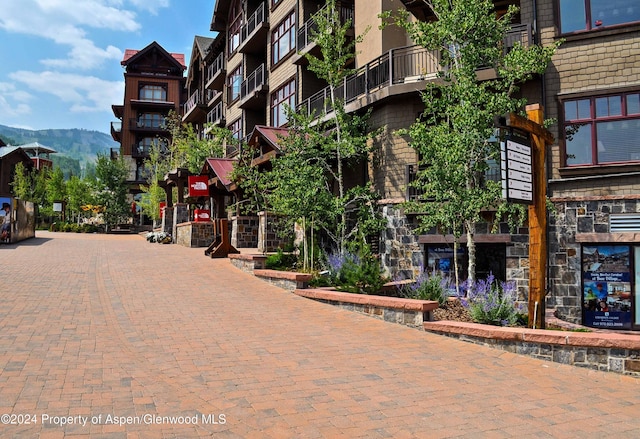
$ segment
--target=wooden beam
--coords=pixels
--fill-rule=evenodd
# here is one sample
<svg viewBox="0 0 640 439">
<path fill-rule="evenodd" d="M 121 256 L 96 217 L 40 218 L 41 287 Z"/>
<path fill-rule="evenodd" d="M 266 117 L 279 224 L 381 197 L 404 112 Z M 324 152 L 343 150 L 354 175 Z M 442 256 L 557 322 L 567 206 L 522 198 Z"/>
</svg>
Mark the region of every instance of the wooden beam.
<svg viewBox="0 0 640 439">
<path fill-rule="evenodd" d="M 543 120 L 535 122 L 531 119 L 529 107 L 538 106 L 542 108 L 539 104 L 536 104 L 527 106 L 527 114 L 528 118 L 525 118 L 514 113 L 510 113 L 505 116 L 505 122 L 506 126 L 522 130 L 540 138 L 546 142 L 546 144 L 552 144 L 556 141 L 554 137 L 543 125 Z"/>
<path fill-rule="evenodd" d="M 546 155 L 546 145 L 553 142 L 553 136 L 547 135 L 548 131 L 542 127 L 544 115 L 542 106 L 538 104 L 526 106 L 528 121 L 523 124 L 519 117 L 510 121 L 518 120 L 517 127 L 530 133 L 532 141 L 533 169 L 533 185 L 534 189 L 533 204 L 528 207 L 529 233 L 529 280 L 528 321 L 529 327 L 541 329 L 545 329 L 545 311 L 547 251 L 546 230 L 547 225 L 546 206 L 546 175 L 545 171 Z"/>
</svg>

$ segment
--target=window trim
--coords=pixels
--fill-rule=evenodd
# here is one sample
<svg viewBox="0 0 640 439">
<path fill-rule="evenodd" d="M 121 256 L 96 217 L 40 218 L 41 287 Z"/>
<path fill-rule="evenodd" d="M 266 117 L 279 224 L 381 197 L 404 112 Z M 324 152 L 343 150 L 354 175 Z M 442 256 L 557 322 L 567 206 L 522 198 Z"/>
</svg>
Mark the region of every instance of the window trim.
<svg viewBox="0 0 640 439">
<path fill-rule="evenodd" d="M 229 90 L 228 99 L 228 103 L 230 104 L 240 99 L 241 93 L 241 88 L 244 77 L 243 70 L 243 65 L 241 62 L 227 77 L 228 79 L 227 86 Z M 240 77 L 239 78 L 238 91 L 237 96 L 233 96 L 234 82 L 234 77 L 236 76 Z M 236 71 L 238 74 L 236 75 Z"/>
<path fill-rule="evenodd" d="M 627 95 L 640 94 L 640 89 L 636 88 L 626 87 L 618 89 L 596 92 L 583 92 L 559 97 L 559 112 L 561 121 L 559 125 L 561 144 L 560 171 L 578 171 L 582 170 L 586 172 L 595 169 L 607 169 L 621 167 L 636 167 L 640 166 L 640 159 L 615 162 L 600 162 L 598 159 L 598 138 L 596 124 L 604 122 L 614 122 L 628 120 L 640 120 L 640 114 L 633 113 L 629 115 L 627 105 Z M 590 125 L 591 135 L 591 163 L 573 164 L 568 164 L 566 130 L 567 127 L 581 122 Z M 614 97 L 620 97 L 621 115 L 610 115 L 598 117 L 596 113 L 596 103 L 597 99 Z M 566 102 L 589 100 L 589 118 L 575 119 L 569 120 L 566 118 L 565 107 Z"/>
<path fill-rule="evenodd" d="M 289 56 L 296 50 L 297 31 L 295 10 L 291 10 L 273 29 L 270 36 L 271 38 L 270 44 L 271 54 L 270 59 L 272 67 L 273 66 L 277 65 Z M 292 34 L 289 51 L 279 56 L 278 60 L 275 60 L 274 56 L 275 54 L 274 47 L 278 46 L 278 43 L 288 35 L 290 35 L 291 32 Z M 281 26 L 284 26 L 288 19 L 292 20 L 290 28 L 285 28 L 281 36 L 274 40 L 274 35 L 279 31 Z"/>
<path fill-rule="evenodd" d="M 556 27 L 560 37 L 568 37 L 568 41 L 576 39 L 586 38 L 597 35 L 604 35 L 599 33 L 602 32 L 608 35 L 610 30 L 614 33 L 618 33 L 627 31 L 631 31 L 634 29 L 626 29 L 640 26 L 640 18 L 639 20 L 616 24 L 608 26 L 601 26 L 591 27 L 591 4 L 590 0 L 582 0 L 585 8 L 585 28 L 573 31 L 563 32 L 562 25 L 561 4 L 563 0 L 558 0 L 555 4 Z"/>
<path fill-rule="evenodd" d="M 271 94 L 270 99 L 270 118 L 271 126 L 278 127 L 282 127 L 288 123 L 288 119 L 282 122 L 280 121 L 276 121 L 276 114 L 275 109 L 286 103 L 288 104 L 291 97 L 293 96 L 295 102 L 292 107 L 294 110 L 297 104 L 298 97 L 297 88 L 297 84 L 295 76 L 293 76 L 279 87 Z M 277 101 L 277 95 L 287 87 L 291 87 L 291 93 L 287 95 L 283 98 Z"/>
</svg>

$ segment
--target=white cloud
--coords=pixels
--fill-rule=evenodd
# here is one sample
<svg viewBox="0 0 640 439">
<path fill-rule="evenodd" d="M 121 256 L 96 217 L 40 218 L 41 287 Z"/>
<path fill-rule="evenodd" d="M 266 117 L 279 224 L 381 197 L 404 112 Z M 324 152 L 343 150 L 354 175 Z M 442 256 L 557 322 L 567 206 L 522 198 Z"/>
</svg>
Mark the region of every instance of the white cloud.
<svg viewBox="0 0 640 439">
<path fill-rule="evenodd" d="M 17 90 L 13 84 L 0 82 L 0 114 L 9 119 L 29 114 L 31 113 L 31 108 L 29 104 L 29 101 L 33 100 L 33 96 L 23 91 Z"/>
<path fill-rule="evenodd" d="M 68 103 L 70 112 L 96 112 L 111 111 L 111 105 L 122 100 L 124 93 L 124 83 L 120 81 L 106 81 L 93 76 L 86 76 L 74 74 L 66 74 L 48 71 L 38 73 L 26 71 L 19 71 L 9 75 L 13 80 L 27 85 L 31 90 L 43 93 L 47 93 L 55 96 L 62 101 Z"/>
<path fill-rule="evenodd" d="M 136 14 L 130 7 L 156 14 L 158 8 L 168 7 L 168 0 L 131 0 L 127 2 L 115 0 L 2 0 L 2 13 L 0 13 L 0 28 L 8 32 L 32 35 L 51 40 L 57 44 L 71 47 L 65 59 L 47 59 L 42 61 L 46 66 L 76 70 L 81 69 L 91 69 L 102 65 L 105 61 L 120 60 L 123 54 L 121 50 L 111 45 L 104 47 L 97 47 L 89 36 L 90 30 L 105 30 L 123 32 L 138 32 L 142 27 L 136 19 Z"/>
</svg>

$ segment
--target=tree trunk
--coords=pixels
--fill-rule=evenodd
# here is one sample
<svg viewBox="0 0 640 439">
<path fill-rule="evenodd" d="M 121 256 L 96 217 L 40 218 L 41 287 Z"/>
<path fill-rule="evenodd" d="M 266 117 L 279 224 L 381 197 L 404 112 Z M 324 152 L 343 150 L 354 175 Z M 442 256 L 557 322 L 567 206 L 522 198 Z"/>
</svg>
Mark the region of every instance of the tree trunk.
<svg viewBox="0 0 640 439">
<path fill-rule="evenodd" d="M 476 229 L 476 223 L 471 221 L 467 222 L 466 229 L 467 238 L 468 260 L 468 279 L 473 283 L 475 283 L 476 277 L 476 248 L 474 238 L 475 233 Z"/>
</svg>

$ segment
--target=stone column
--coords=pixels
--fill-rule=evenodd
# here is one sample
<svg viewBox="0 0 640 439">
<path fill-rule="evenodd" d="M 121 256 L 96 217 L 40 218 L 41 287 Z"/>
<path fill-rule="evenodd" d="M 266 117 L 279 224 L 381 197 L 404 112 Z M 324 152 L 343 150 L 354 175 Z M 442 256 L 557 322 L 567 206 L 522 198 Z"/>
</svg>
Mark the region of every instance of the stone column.
<svg viewBox="0 0 640 439">
<path fill-rule="evenodd" d="M 189 221 L 189 211 L 188 204 L 184 203 L 176 203 L 173 208 L 173 215 L 172 234 L 173 242 L 176 243 L 177 229 L 177 225 Z"/>
</svg>

